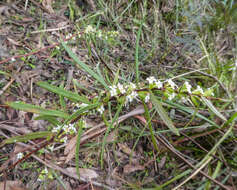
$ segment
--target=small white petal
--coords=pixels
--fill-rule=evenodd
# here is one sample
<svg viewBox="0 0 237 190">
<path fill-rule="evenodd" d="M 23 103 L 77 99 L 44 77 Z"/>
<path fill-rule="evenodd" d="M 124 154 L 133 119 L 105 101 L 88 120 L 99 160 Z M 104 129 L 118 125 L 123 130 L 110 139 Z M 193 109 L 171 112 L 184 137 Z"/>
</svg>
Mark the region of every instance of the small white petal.
<svg viewBox="0 0 237 190">
<path fill-rule="evenodd" d="M 17 154 L 17 158 L 18 160 L 23 158 L 24 154 L 23 156 L 23 152 L 22 154 L 21 152 Z"/>
<path fill-rule="evenodd" d="M 54 145 L 50 145 L 52 146 L 48 146 L 48 148 L 52 153 L 54 149 Z"/>
<path fill-rule="evenodd" d="M 118 95 L 117 94 L 117 87 L 113 85 L 114 86 L 110 86 L 110 91 L 111 97 Z"/>
<path fill-rule="evenodd" d="M 168 99 L 171 100 L 175 98 L 176 94 L 174 93 L 170 94 L 169 93 Z"/>
<path fill-rule="evenodd" d="M 136 89 L 136 85 L 135 84 L 131 82 L 130 85 L 130 86 L 132 90 Z"/>
<path fill-rule="evenodd" d="M 170 85 L 172 89 L 176 89 L 174 88 L 178 86 L 170 79 L 167 80 L 169 81 L 167 81 L 169 85 Z"/>
<path fill-rule="evenodd" d="M 196 90 L 194 91 L 201 92 L 199 93 L 204 94 L 204 92 L 202 88 L 198 85 Z"/>
<path fill-rule="evenodd" d="M 120 93 L 125 94 L 126 92 L 126 91 L 123 85 L 119 83 L 118 84 L 117 86 L 120 92 Z"/>
<path fill-rule="evenodd" d="M 155 82 L 156 85 L 158 89 L 161 89 L 163 87 L 163 83 L 162 82 L 158 80 L 158 81 Z"/>
<path fill-rule="evenodd" d="M 150 98 L 150 94 L 147 94 L 146 98 L 145 96 L 145 103 L 149 102 Z"/>
<path fill-rule="evenodd" d="M 95 32 L 95 29 L 90 25 L 88 25 L 85 30 L 86 35 L 87 34 Z"/>
<path fill-rule="evenodd" d="M 136 91 L 132 91 L 132 93 L 126 97 L 126 102 L 132 102 L 134 98 L 136 98 L 138 95 Z"/>
<path fill-rule="evenodd" d="M 151 84 L 152 84 L 156 82 L 157 81 L 154 76 L 151 76 L 146 79 L 150 85 Z"/>
<path fill-rule="evenodd" d="M 66 143 L 68 139 L 67 136 L 64 137 L 60 140 L 64 143 Z"/>
<path fill-rule="evenodd" d="M 100 109 L 99 107 L 97 111 L 101 114 L 103 114 L 104 110 L 105 110 L 103 105 L 101 105 Z"/>
<path fill-rule="evenodd" d="M 185 84 L 186 88 L 189 94 L 190 93 L 191 95 L 191 90 L 192 86 L 189 84 L 190 83 L 186 81 Z"/>
</svg>

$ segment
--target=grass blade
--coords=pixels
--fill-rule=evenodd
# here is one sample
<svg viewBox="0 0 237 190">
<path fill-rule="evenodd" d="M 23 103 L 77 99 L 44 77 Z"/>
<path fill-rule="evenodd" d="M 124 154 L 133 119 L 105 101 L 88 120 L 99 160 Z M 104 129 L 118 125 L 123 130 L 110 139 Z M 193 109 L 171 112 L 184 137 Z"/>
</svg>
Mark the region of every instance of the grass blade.
<svg viewBox="0 0 237 190">
<path fill-rule="evenodd" d="M 173 123 L 164 109 L 161 103 L 153 94 L 152 92 L 151 95 L 151 99 L 153 106 L 154 104 L 155 109 L 161 118 L 170 130 L 177 135 L 179 135 L 179 131 L 177 129 L 173 124 Z"/>
<path fill-rule="evenodd" d="M 105 80 L 91 69 L 91 68 L 81 61 L 80 61 L 76 55 L 77 54 L 74 54 L 71 50 L 66 44 L 65 42 L 62 42 L 62 44 L 65 49 L 69 55 L 82 69 L 88 73 L 93 77 L 100 83 L 108 90 L 109 90 L 109 86 L 106 84 Z"/>
<path fill-rule="evenodd" d="M 89 100 L 87 98 L 80 96 L 77 94 L 70 91 L 68 91 L 62 88 L 54 86 L 45 82 L 39 81 L 41 82 L 37 82 L 37 85 L 49 91 L 57 94 L 67 98 L 71 100 L 79 101 L 85 103 L 89 104 Z"/>
<path fill-rule="evenodd" d="M 1 147 L 6 144 L 9 144 L 19 142 L 26 142 L 33 139 L 43 138 L 47 138 L 52 136 L 54 134 L 50 131 L 43 131 L 39 132 L 34 132 L 19 136 L 15 136 L 5 140 L 0 144 L 0 148 Z"/>
<path fill-rule="evenodd" d="M 6 104 L 15 109 L 22 110 L 26 112 L 36 113 L 37 114 L 41 115 L 54 116 L 64 118 L 66 119 L 70 117 L 69 116 L 67 113 L 61 111 L 55 110 L 50 110 L 42 108 L 42 107 L 29 104 L 28 104 L 21 102 L 9 102 Z"/>
<path fill-rule="evenodd" d="M 139 80 L 139 43 L 142 29 L 143 23 L 143 21 L 141 21 L 140 25 L 136 38 L 136 42 L 135 57 L 135 61 L 136 77 L 136 81 L 138 84 Z"/>
<path fill-rule="evenodd" d="M 215 115 L 222 119 L 222 120 L 227 121 L 227 120 L 224 115 L 221 114 L 214 106 L 211 102 L 212 101 L 210 101 L 204 97 L 201 97 L 201 98 L 203 101 Z"/>
<path fill-rule="evenodd" d="M 81 108 L 76 111 L 71 115 L 67 119 L 64 123 L 64 124 L 62 125 L 67 124 L 71 121 L 75 119 L 87 111 L 91 110 L 95 108 L 100 104 L 96 103 L 95 104 L 91 104 L 87 106 Z"/>
<path fill-rule="evenodd" d="M 83 127 L 84 125 L 83 120 L 80 120 L 79 122 L 79 126 L 77 138 L 76 148 L 75 157 L 76 168 L 76 172 L 78 176 L 78 178 L 80 178 L 79 167 L 79 156 L 80 144 L 81 136 L 83 131 Z"/>
</svg>

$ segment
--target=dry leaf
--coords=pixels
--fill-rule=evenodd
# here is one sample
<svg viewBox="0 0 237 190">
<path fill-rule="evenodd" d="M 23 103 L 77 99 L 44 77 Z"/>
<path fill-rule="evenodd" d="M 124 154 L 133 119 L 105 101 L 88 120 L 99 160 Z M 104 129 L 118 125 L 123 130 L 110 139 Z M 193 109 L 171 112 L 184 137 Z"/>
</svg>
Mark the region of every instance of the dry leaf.
<svg viewBox="0 0 237 190">
<path fill-rule="evenodd" d="M 64 155 L 68 155 L 72 150 L 75 146 L 77 141 L 77 134 L 75 137 L 71 138 L 69 142 L 66 146 L 64 150 Z"/>
<path fill-rule="evenodd" d="M 50 14 L 54 13 L 54 11 L 52 7 L 52 0 L 43 0 L 42 3 L 42 4 L 45 8 L 46 9 L 50 12 L 48 13 L 52 13 Z"/>
<path fill-rule="evenodd" d="M 135 115 L 137 116 L 133 116 L 138 119 L 145 125 L 147 124 L 146 120 L 143 116 Z"/>
<path fill-rule="evenodd" d="M 27 190 L 27 188 L 23 186 L 22 182 L 20 181 L 6 181 L 6 189 L 4 190 Z M 3 190 L 4 188 L 4 182 L 0 182 L 0 189 Z"/>
<path fill-rule="evenodd" d="M 166 156 L 163 156 L 161 160 L 158 164 L 159 169 L 162 169 L 164 166 L 166 162 Z"/>
<path fill-rule="evenodd" d="M 79 168 L 80 177 L 84 178 L 85 179 L 92 180 L 90 179 L 97 178 L 99 176 L 94 170 L 90 169 L 83 168 Z M 72 167 L 70 167 L 66 169 L 67 171 L 75 175 L 77 174 L 76 172 L 76 168 Z"/>
<path fill-rule="evenodd" d="M 0 6 L 0 15 L 4 15 L 9 16 L 10 14 L 9 9 L 10 11 L 10 7 L 8 6 L 2 5 L 4 6 Z"/>
<path fill-rule="evenodd" d="M 117 138 L 118 130 L 116 129 L 117 130 L 113 130 L 108 136 L 106 141 L 108 142 L 112 142 L 117 140 Z"/>
<path fill-rule="evenodd" d="M 126 154 L 129 155 L 133 152 L 132 151 L 126 144 L 118 143 L 119 148 Z"/>
<path fill-rule="evenodd" d="M 68 25 L 68 21 L 62 21 L 64 22 L 60 22 L 57 24 L 57 28 L 58 26 L 60 28 Z"/>
<path fill-rule="evenodd" d="M 7 37 L 7 40 L 14 45 L 19 46 L 21 45 L 20 42 L 18 42 L 13 39 L 9 37 Z"/>
<path fill-rule="evenodd" d="M 134 172 L 134 171 L 143 170 L 145 169 L 145 167 L 141 165 L 132 165 L 129 164 L 125 165 L 123 170 L 125 174 L 128 174 Z"/>
</svg>

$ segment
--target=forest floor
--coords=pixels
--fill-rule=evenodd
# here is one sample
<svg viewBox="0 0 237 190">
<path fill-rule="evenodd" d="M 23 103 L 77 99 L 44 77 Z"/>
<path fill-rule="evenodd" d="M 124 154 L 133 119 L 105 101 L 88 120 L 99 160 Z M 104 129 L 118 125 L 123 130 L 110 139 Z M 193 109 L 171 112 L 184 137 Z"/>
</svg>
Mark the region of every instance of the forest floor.
<svg viewBox="0 0 237 190">
<path fill-rule="evenodd" d="M 199 190 L 220 189 L 237 190 L 237 95 L 237 4 L 232 0 L 221 1 L 195 0 L 186 1 L 174 0 L 167 1 L 133 0 L 126 1 L 86 0 L 64 0 L 60 1 L 46 0 L 27 0 L 11 1 L 0 1 L 0 190 L 28 190 L 43 189 L 47 190 L 120 189 L 145 189 L 149 190 L 172 189 Z"/>
</svg>

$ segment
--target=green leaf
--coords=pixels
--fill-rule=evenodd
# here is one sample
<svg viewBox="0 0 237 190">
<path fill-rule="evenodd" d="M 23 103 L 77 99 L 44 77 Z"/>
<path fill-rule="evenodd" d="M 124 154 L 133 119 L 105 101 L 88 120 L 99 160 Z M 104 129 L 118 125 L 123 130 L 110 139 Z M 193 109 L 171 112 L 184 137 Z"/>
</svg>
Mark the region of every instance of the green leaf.
<svg viewBox="0 0 237 190">
<path fill-rule="evenodd" d="M 179 135 L 179 131 L 178 130 L 173 124 L 173 123 L 164 109 L 161 103 L 153 94 L 152 92 L 151 94 L 151 100 L 155 108 L 155 109 L 161 118 L 171 131 L 177 135 Z"/>
<path fill-rule="evenodd" d="M 68 114 L 61 111 L 55 110 L 50 110 L 42 108 L 42 107 L 29 104 L 28 104 L 21 102 L 7 102 L 7 106 L 8 105 L 13 108 L 15 109 L 22 110 L 28 112 L 34 113 L 42 115 L 54 116 L 64 118 L 66 119 L 70 117 L 69 116 Z"/>
<path fill-rule="evenodd" d="M 12 137 L 3 141 L 0 145 L 0 147 L 1 147 L 6 144 L 9 144 L 17 142 L 26 142 L 33 139 L 43 138 L 47 138 L 52 136 L 53 134 L 52 132 L 48 131 L 42 131 L 40 132 L 34 132 L 19 136 Z"/>
<path fill-rule="evenodd" d="M 62 124 L 54 117 L 56 116 L 42 115 L 41 116 L 35 117 L 34 120 L 45 120 L 52 124 L 52 125 L 56 126 Z"/>
<path fill-rule="evenodd" d="M 222 120 L 227 121 L 227 120 L 224 115 L 221 114 L 214 106 L 211 102 L 212 101 L 210 101 L 204 97 L 201 97 L 201 98 L 203 101 L 215 115 L 222 119 Z"/>
<path fill-rule="evenodd" d="M 71 50 L 66 44 L 65 42 L 62 42 L 62 44 L 65 49 L 69 55 L 82 69 L 88 73 L 93 77 L 100 83 L 108 90 L 109 90 L 109 86 L 108 86 L 103 78 L 92 70 L 90 67 L 78 59 L 78 58 Z"/>
<path fill-rule="evenodd" d="M 89 104 L 89 100 L 88 99 L 77 94 L 70 91 L 68 91 L 62 88 L 53 86 L 53 85 L 46 83 L 48 82 L 39 81 L 41 82 L 37 82 L 37 85 L 49 91 L 65 97 L 71 100 L 79 101 L 85 103 Z"/>
<path fill-rule="evenodd" d="M 192 115 L 194 115 L 194 114 L 199 118 L 205 121 L 206 121 L 217 128 L 220 128 L 220 126 L 216 124 L 216 123 L 204 116 L 198 113 L 195 112 L 197 111 L 188 107 L 183 106 L 179 104 L 174 103 L 170 101 L 166 101 L 168 100 L 164 101 L 164 102 L 173 107 L 177 109 L 179 109 L 183 111 Z"/>
<path fill-rule="evenodd" d="M 79 109 L 71 115 L 67 119 L 64 123 L 65 124 L 69 124 L 67 123 L 75 119 L 87 111 L 88 111 L 97 107 L 98 107 L 99 103 L 94 103 L 96 104 L 91 104 L 82 108 Z"/>
<path fill-rule="evenodd" d="M 140 23 L 139 29 L 136 37 L 136 42 L 135 57 L 135 63 L 136 77 L 136 81 L 138 84 L 139 80 L 139 63 L 140 65 L 139 60 L 139 43 L 141 35 L 143 23 L 144 22 L 144 18 Z"/>
</svg>

